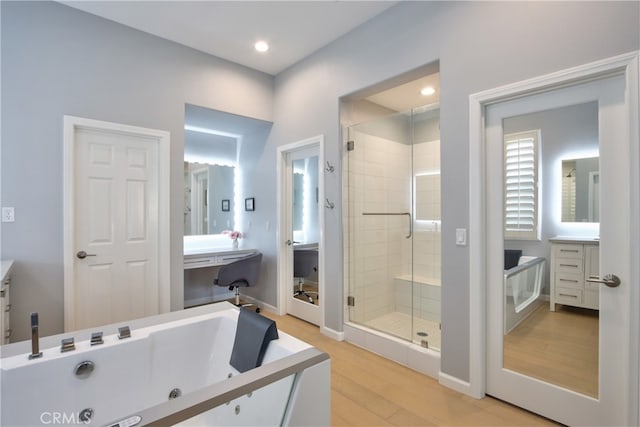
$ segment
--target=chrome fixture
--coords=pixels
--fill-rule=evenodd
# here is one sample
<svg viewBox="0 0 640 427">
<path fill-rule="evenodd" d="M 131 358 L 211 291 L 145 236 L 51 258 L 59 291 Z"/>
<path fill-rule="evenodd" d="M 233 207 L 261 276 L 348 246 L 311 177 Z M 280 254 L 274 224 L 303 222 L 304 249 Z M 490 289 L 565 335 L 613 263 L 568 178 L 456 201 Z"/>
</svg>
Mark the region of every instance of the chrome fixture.
<svg viewBox="0 0 640 427">
<path fill-rule="evenodd" d="M 614 274 L 608 274 L 601 278 L 597 276 L 591 276 L 586 280 L 587 282 L 596 283 L 600 283 L 604 284 L 609 287 L 616 287 L 620 285 L 621 281 L 619 277 Z"/>
<path fill-rule="evenodd" d="M 177 398 L 181 396 L 182 394 L 181 389 L 179 388 L 175 388 L 171 390 L 169 394 L 169 400 L 172 400 Z"/>
<path fill-rule="evenodd" d="M 83 361 L 76 365 L 74 372 L 75 376 L 81 379 L 85 379 L 89 377 L 95 368 L 95 364 L 91 361 Z"/>
<path fill-rule="evenodd" d="M 39 330 L 38 313 L 36 312 L 30 314 L 31 324 L 31 329 L 32 351 L 30 355 L 29 354 L 29 359 L 33 359 L 37 358 L 42 357 L 43 353 L 39 351 L 39 335 L 38 328 Z"/>
<path fill-rule="evenodd" d="M 66 338 L 61 340 L 61 352 L 66 352 L 75 350 L 75 345 L 73 336 L 69 338 Z"/>
<path fill-rule="evenodd" d="M 363 216 L 408 216 L 409 220 L 409 225 L 408 234 L 404 237 L 408 239 L 411 238 L 413 230 L 413 223 L 411 213 L 407 212 L 395 213 L 391 213 L 382 212 L 378 213 L 362 213 Z"/>
<path fill-rule="evenodd" d="M 335 171 L 335 167 L 332 165 L 331 165 L 329 161 L 326 161 L 326 164 L 325 171 L 332 173 Z"/>
<path fill-rule="evenodd" d="M 80 251 L 75 255 L 80 259 L 84 259 L 87 257 L 93 257 L 97 255 L 95 254 L 89 254 L 85 251 Z"/>
<path fill-rule="evenodd" d="M 103 344 L 104 343 L 103 338 L 103 332 L 94 332 L 93 334 L 92 332 L 90 343 L 91 346 Z"/>
<path fill-rule="evenodd" d="M 118 327 L 118 339 L 123 339 L 132 337 L 131 336 L 131 332 L 129 326 Z"/>
<path fill-rule="evenodd" d="M 90 422 L 94 414 L 94 410 L 91 408 L 87 408 L 82 410 L 79 414 L 79 420 L 84 423 L 87 424 Z"/>
</svg>

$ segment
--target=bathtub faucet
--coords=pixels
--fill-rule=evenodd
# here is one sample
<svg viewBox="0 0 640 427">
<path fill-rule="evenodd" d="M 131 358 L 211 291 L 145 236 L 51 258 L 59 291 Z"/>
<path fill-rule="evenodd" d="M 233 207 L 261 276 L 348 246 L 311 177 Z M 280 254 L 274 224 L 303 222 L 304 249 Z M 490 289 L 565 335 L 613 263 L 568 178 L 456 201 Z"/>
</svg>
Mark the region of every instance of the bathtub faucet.
<svg viewBox="0 0 640 427">
<path fill-rule="evenodd" d="M 29 356 L 29 359 L 33 359 L 38 358 L 42 356 L 42 352 L 39 351 L 39 338 L 38 327 L 39 329 L 38 322 L 38 313 L 31 313 L 31 332 L 32 348 L 32 352 Z"/>
</svg>

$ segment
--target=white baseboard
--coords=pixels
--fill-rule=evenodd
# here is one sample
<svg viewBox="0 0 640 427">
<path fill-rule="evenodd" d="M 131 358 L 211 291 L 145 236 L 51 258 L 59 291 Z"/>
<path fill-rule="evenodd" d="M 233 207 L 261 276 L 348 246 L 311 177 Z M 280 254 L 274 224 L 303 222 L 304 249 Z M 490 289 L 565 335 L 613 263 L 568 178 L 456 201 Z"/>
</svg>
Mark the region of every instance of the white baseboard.
<svg viewBox="0 0 640 427">
<path fill-rule="evenodd" d="M 457 378 L 442 372 L 440 372 L 438 378 L 439 384 L 469 396 L 475 397 L 472 392 L 471 386 L 469 382 L 461 380 Z"/>
<path fill-rule="evenodd" d="M 322 334 L 331 338 L 337 341 L 344 341 L 344 332 L 335 331 L 334 329 L 329 328 L 325 326 L 324 326 L 320 328 L 321 335 Z"/>
</svg>

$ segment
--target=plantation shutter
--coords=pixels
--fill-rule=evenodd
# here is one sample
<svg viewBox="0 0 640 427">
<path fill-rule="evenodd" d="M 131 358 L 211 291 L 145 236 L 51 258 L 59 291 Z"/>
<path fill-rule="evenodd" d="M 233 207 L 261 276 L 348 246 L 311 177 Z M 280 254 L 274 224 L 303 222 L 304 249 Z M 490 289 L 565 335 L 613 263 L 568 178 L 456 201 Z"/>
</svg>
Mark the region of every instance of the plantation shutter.
<svg viewBox="0 0 640 427">
<path fill-rule="evenodd" d="M 538 131 L 528 131 L 515 134 L 505 135 L 505 210 L 504 214 L 506 238 L 527 239 L 538 239 L 538 190 L 538 174 L 537 170 L 538 164 L 537 158 L 538 146 Z"/>
</svg>

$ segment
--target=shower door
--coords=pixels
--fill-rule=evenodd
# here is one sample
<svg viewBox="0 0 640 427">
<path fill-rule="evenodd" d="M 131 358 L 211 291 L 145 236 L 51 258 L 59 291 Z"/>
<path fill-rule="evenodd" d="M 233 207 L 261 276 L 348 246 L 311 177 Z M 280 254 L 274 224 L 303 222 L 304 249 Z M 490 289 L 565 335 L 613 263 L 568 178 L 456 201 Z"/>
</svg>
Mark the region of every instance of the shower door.
<svg viewBox="0 0 640 427">
<path fill-rule="evenodd" d="M 427 137 L 423 131 L 428 121 L 432 127 L 437 116 L 436 110 L 423 110 L 396 114 L 348 128 L 348 145 L 346 171 L 347 215 L 349 294 L 347 299 L 350 322 L 406 340 L 439 349 L 439 287 L 435 292 L 414 282 L 416 263 L 423 263 L 427 254 L 422 250 L 415 257 L 414 246 L 419 243 L 415 239 L 417 225 L 423 231 L 429 227 L 416 223 L 416 189 L 435 184 L 435 180 L 422 178 L 423 175 L 435 178 L 435 174 L 417 173 L 415 152 L 423 152 L 422 157 L 430 157 L 423 146 L 418 148 L 416 142 L 437 141 L 437 159 L 437 221 L 439 225 L 439 137 Z M 429 305 L 434 306 L 430 322 L 425 320 Z M 436 270 L 438 278 L 440 269 L 438 257 Z M 424 216 L 428 216 L 423 208 L 418 211 Z M 427 322 L 433 326 L 427 329 Z M 431 305 L 427 300 L 432 297 Z"/>
</svg>

